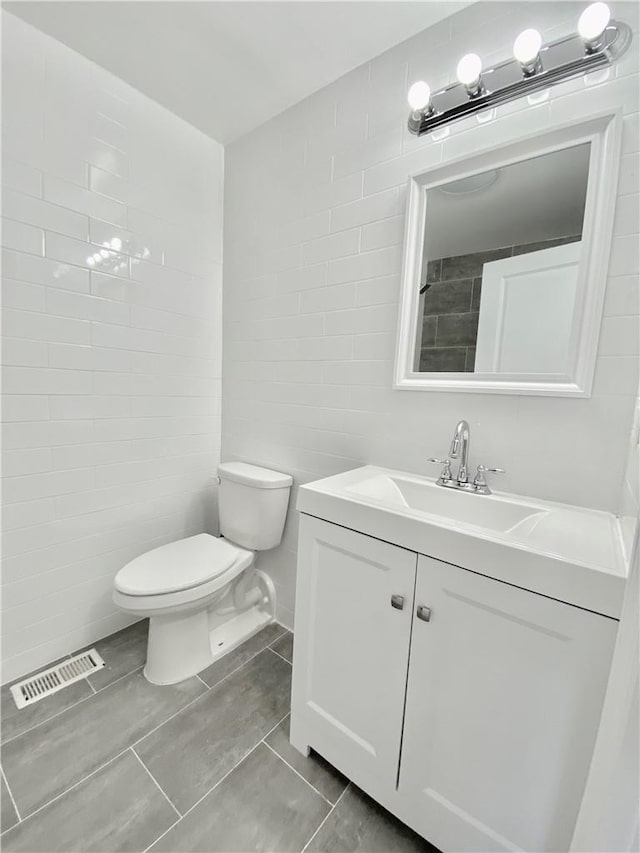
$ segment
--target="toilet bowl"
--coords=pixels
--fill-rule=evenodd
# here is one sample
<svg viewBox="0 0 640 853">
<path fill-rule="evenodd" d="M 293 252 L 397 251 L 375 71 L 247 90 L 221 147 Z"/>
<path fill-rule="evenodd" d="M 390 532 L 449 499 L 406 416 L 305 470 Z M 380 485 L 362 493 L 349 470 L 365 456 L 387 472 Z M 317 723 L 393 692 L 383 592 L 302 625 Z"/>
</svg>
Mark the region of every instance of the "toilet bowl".
<svg viewBox="0 0 640 853">
<path fill-rule="evenodd" d="M 275 615 L 275 590 L 269 578 L 254 566 L 256 551 L 274 547 L 281 541 L 292 478 L 288 475 L 244 463 L 223 463 L 218 468 L 220 487 L 219 499 L 221 532 L 233 535 L 234 541 L 203 533 L 161 546 L 143 554 L 125 565 L 114 578 L 113 601 L 124 612 L 150 619 L 145 677 L 154 684 L 173 684 L 198 673 L 273 620 Z"/>
</svg>

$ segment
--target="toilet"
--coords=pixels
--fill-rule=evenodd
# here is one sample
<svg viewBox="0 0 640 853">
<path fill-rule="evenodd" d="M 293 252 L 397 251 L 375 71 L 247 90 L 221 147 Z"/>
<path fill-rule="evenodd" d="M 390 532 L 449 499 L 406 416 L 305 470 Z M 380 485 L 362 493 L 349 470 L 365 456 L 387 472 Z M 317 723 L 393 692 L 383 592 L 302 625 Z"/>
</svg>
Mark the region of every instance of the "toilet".
<svg viewBox="0 0 640 853">
<path fill-rule="evenodd" d="M 113 600 L 125 613 L 150 618 L 145 677 L 153 684 L 173 684 L 195 675 L 261 629 L 275 618 L 275 589 L 269 577 L 255 567 L 255 552 L 274 548 L 281 542 L 292 481 L 292 476 L 242 462 L 227 462 L 218 466 L 220 538 L 204 533 L 173 542 L 144 553 L 124 566 L 115 576 Z"/>
</svg>

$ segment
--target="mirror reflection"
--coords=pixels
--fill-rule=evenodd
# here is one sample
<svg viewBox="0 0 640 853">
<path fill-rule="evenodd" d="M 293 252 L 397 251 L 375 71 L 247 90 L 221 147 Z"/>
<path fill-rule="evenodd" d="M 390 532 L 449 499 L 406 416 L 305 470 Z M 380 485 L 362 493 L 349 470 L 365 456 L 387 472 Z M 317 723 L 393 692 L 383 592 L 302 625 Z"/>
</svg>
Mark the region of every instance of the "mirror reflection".
<svg viewBox="0 0 640 853">
<path fill-rule="evenodd" d="M 414 369 L 419 372 L 471 372 L 487 374 L 564 374 L 568 371 L 578 293 L 578 274 L 591 145 L 584 143 L 427 189 L 425 226 Z"/>
</svg>

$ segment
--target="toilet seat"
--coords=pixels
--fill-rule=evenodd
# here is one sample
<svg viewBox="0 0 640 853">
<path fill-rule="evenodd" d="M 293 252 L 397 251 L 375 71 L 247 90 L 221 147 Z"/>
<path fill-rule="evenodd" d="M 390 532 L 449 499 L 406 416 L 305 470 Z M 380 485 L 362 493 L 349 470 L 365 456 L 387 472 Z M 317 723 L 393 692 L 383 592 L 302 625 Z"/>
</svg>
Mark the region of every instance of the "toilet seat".
<svg viewBox="0 0 640 853">
<path fill-rule="evenodd" d="M 118 573 L 114 582 L 113 600 L 124 611 L 132 614 L 149 617 L 173 612 L 178 613 L 206 607 L 211 601 L 215 601 L 230 583 L 254 562 L 255 553 L 207 534 L 200 535 L 165 545 L 144 554 L 124 566 Z M 186 553 L 199 554 L 197 568 L 193 569 L 178 558 Z M 164 567 L 157 579 L 149 576 L 153 565 Z M 190 539 L 200 540 L 184 549 L 180 547 Z M 194 583 L 195 578 L 207 575 L 208 579 Z M 172 565 L 168 566 L 167 554 L 172 555 Z M 165 589 L 165 592 L 151 592 L 151 589 Z M 231 564 L 227 565 L 230 556 L 234 556 Z M 146 589 L 141 585 L 147 582 L 150 586 Z M 126 593 L 122 588 L 136 591 Z M 168 589 L 171 583 L 176 585 Z"/>
<path fill-rule="evenodd" d="M 225 540 L 206 534 L 199 534 L 161 546 L 145 553 L 126 564 L 117 574 L 114 581 L 115 589 L 120 593 L 131 596 L 161 595 L 179 592 L 201 586 L 226 573 L 242 554 L 249 553 Z"/>
</svg>

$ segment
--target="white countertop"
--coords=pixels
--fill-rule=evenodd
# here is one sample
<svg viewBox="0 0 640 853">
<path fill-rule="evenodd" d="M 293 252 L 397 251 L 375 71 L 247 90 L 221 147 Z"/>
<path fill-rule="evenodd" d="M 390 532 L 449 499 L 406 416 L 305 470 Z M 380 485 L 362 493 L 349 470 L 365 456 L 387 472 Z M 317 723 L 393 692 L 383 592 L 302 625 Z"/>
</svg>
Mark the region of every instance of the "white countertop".
<svg viewBox="0 0 640 853">
<path fill-rule="evenodd" d="M 619 520 L 610 513 L 499 492 L 489 496 L 465 493 L 437 486 L 434 479 L 374 466 L 367 466 L 303 485 L 299 491 L 297 510 L 440 560 L 615 618 L 619 618 L 627 573 Z"/>
</svg>

